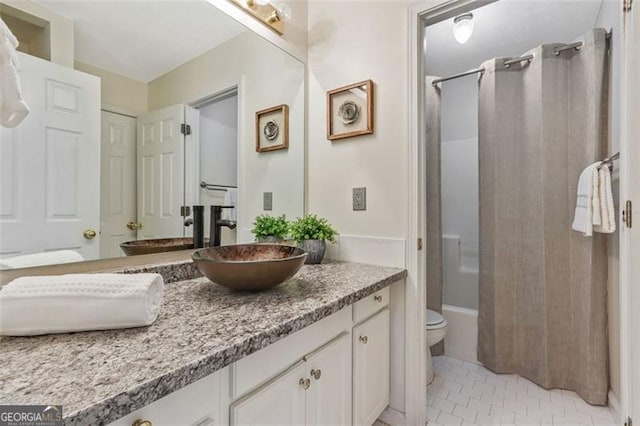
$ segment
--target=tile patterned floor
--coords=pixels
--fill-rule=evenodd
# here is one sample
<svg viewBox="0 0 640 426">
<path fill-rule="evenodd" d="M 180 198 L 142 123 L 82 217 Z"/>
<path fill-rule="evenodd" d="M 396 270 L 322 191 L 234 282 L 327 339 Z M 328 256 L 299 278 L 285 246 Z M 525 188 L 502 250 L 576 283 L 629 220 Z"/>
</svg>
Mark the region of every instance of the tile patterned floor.
<svg viewBox="0 0 640 426">
<path fill-rule="evenodd" d="M 433 358 L 435 378 L 427 390 L 427 416 L 429 426 L 468 425 L 560 425 L 564 426 L 585 425 L 610 426 L 616 424 L 610 410 L 606 407 L 591 406 L 582 400 L 576 393 L 563 390 L 546 390 L 527 380 L 515 375 L 498 375 L 478 365 L 443 356 Z"/>
</svg>

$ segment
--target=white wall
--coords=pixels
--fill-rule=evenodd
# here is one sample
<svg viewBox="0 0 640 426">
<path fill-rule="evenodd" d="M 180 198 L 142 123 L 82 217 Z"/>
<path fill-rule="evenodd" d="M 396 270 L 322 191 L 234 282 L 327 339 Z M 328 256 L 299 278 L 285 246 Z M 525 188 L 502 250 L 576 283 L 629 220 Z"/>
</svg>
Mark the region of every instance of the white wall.
<svg viewBox="0 0 640 426">
<path fill-rule="evenodd" d="M 622 34 L 620 22 L 621 16 L 621 7 L 618 1 L 610 0 L 604 0 L 595 26 L 604 28 L 612 31 L 612 37 L 610 41 L 611 56 L 609 103 L 610 107 L 609 126 L 609 153 L 619 152 L 620 103 L 621 89 L 621 71 L 620 66 L 621 38 Z M 619 231 L 610 238 L 609 251 L 608 306 L 610 386 L 614 396 L 620 402 L 621 391 L 620 376 L 620 316 L 619 283 Z M 615 164 L 613 177 L 612 181 L 616 211 L 619 211 L 619 185 L 618 164 Z M 618 228 L 623 224 L 617 223 Z"/>
<path fill-rule="evenodd" d="M 309 3 L 308 122 L 308 211 L 325 217 L 343 234 L 406 238 L 407 198 L 407 71 L 406 29 L 407 3 L 400 1 L 360 2 L 356 1 L 313 1 Z M 331 142 L 326 139 L 326 91 L 364 79 L 372 79 L 375 84 L 375 134 Z M 367 187 L 367 210 L 354 212 L 352 208 L 352 187 Z"/>
<path fill-rule="evenodd" d="M 75 64 L 75 69 L 100 77 L 101 81 L 101 90 L 102 104 L 121 108 L 133 114 L 140 114 L 147 111 L 148 95 L 148 87 L 146 83 L 135 80 L 109 71 L 76 61 Z"/>
<path fill-rule="evenodd" d="M 254 33 L 247 31 L 149 83 L 149 111 L 179 103 L 190 103 L 238 85 L 239 119 L 239 178 L 238 182 L 239 194 L 238 222 L 239 242 L 252 240 L 249 230 L 256 216 L 263 213 L 263 192 L 273 192 L 273 210 L 267 213 L 275 215 L 286 214 L 290 219 L 304 214 L 304 132 L 305 108 L 304 64 L 285 53 Z M 262 153 L 255 152 L 255 112 L 279 104 L 289 104 L 289 149 Z"/>
</svg>

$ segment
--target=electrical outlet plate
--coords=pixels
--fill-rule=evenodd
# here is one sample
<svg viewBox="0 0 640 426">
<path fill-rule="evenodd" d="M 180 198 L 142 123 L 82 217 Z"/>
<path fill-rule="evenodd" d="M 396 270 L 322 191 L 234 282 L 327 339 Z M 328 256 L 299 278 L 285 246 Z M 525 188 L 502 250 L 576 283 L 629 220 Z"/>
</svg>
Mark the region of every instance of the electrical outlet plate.
<svg viewBox="0 0 640 426">
<path fill-rule="evenodd" d="M 365 186 L 360 188 L 353 188 L 353 211 L 362 211 L 366 210 L 366 190 Z"/>
<path fill-rule="evenodd" d="M 273 207 L 273 196 L 272 192 L 264 192 L 263 195 L 263 209 L 266 211 L 271 211 Z"/>
</svg>

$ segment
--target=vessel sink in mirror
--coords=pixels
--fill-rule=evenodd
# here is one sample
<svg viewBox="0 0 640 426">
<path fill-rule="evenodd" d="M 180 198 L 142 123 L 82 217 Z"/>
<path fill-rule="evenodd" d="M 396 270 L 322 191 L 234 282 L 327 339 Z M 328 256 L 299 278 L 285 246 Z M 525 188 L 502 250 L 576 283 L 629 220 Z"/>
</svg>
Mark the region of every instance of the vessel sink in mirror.
<svg viewBox="0 0 640 426">
<path fill-rule="evenodd" d="M 207 248 L 195 251 L 192 256 L 194 262 L 200 271 L 210 280 L 215 283 L 236 291 L 255 291 L 264 290 L 274 287 L 292 277 L 296 274 L 306 259 L 308 253 L 297 247 L 275 244 L 242 244 Z"/>
<path fill-rule="evenodd" d="M 178 237 L 176 238 L 170 238 L 152 239 L 128 241 L 120 244 L 120 247 L 126 256 L 142 255 L 147 254 L 193 249 L 194 247 L 193 237 Z"/>
<path fill-rule="evenodd" d="M 148 2 L 129 0 L 116 1 L 32 0 L 39 7 L 20 8 L 29 2 L 0 3 L 0 14 L 16 34 L 40 34 L 21 41 L 20 74 L 25 99 L 32 111 L 16 129 L 0 129 L 0 260 L 43 252 L 43 263 L 56 261 L 58 251 L 74 251 L 85 260 L 125 256 L 121 244 L 128 241 L 193 237 L 192 205 L 205 205 L 204 234 L 209 235 L 209 205 L 233 205 L 223 213 L 223 219 L 237 222 L 236 229 L 223 228 L 221 244 L 227 245 L 254 241 L 250 230 L 255 217 L 264 213 L 264 193 L 270 193 L 271 209 L 266 213 L 294 218 L 304 214 L 304 144 L 305 64 L 226 15 L 219 7 L 205 0 Z M 43 16 L 27 20 L 28 14 L 43 9 L 54 24 L 39 27 L 32 22 L 43 22 Z"/>
</svg>

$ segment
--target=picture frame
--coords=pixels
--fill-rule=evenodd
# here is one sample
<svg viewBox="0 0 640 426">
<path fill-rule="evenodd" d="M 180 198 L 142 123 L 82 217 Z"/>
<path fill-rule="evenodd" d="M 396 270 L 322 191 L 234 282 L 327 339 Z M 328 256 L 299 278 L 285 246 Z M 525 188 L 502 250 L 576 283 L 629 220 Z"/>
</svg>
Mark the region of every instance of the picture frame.
<svg viewBox="0 0 640 426">
<path fill-rule="evenodd" d="M 373 81 L 369 79 L 338 88 L 327 92 L 327 139 L 332 141 L 347 138 L 370 134 L 374 134 L 374 85 Z"/>
<path fill-rule="evenodd" d="M 256 135 L 256 152 L 260 153 L 278 150 L 288 149 L 289 143 L 289 110 L 288 105 L 283 104 L 256 112 L 255 127 Z"/>
</svg>

